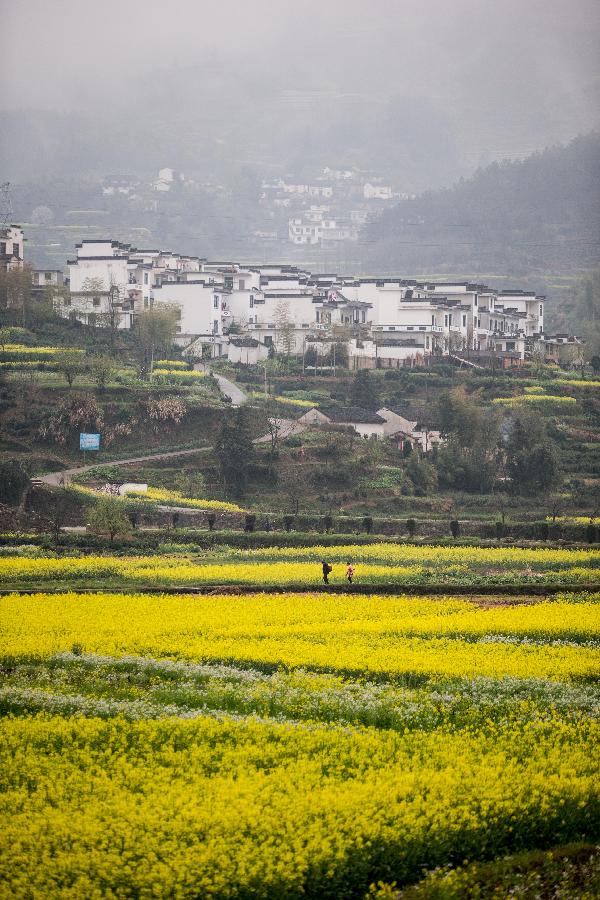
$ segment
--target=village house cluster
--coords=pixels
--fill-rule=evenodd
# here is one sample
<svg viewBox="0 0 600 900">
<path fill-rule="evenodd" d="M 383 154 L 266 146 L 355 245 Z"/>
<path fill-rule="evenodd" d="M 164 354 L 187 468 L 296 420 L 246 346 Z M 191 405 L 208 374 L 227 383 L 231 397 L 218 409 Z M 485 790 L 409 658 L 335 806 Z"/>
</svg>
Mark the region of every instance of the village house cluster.
<svg viewBox="0 0 600 900">
<path fill-rule="evenodd" d="M 89 239 L 77 245 L 75 258 L 68 261 L 68 277 L 55 270 L 34 270 L 34 292 L 53 287 L 57 312 L 86 324 L 131 329 L 140 313 L 150 308 L 171 307 L 177 319 L 177 342 L 189 356 L 227 356 L 233 363 L 256 364 L 275 351 L 318 361 L 324 368 L 341 349 L 350 369 L 421 366 L 433 357 L 449 357 L 468 365 L 520 366 L 529 355 L 540 352 L 547 359 L 562 363 L 573 361 L 573 352 L 582 342 L 566 335 L 547 336 L 544 331 L 544 297 L 521 289 L 498 291 L 470 281 L 442 282 L 396 277 L 369 277 L 310 272 L 298 266 L 283 264 L 242 265 L 232 261 L 215 261 L 158 249 L 139 249 L 112 239 Z M 23 232 L 15 225 L 0 233 L 0 249 L 5 266 L 23 265 Z"/>
<path fill-rule="evenodd" d="M 379 176 L 352 169 L 334 169 L 326 166 L 315 178 L 305 181 L 288 178 L 262 182 L 259 204 L 275 215 L 284 211 L 288 211 L 288 241 L 296 245 L 318 245 L 324 248 L 336 247 L 341 242 L 358 241 L 361 228 L 371 216 L 380 212 L 390 201 L 409 196 L 396 191 Z"/>
</svg>

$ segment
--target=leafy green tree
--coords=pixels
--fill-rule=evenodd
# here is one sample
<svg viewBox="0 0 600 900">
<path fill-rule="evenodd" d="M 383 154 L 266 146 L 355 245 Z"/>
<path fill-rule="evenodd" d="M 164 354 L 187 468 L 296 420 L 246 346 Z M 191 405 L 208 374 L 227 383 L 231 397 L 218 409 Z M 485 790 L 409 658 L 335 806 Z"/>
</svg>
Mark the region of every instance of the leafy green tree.
<svg viewBox="0 0 600 900">
<path fill-rule="evenodd" d="M 458 446 L 465 447 L 471 446 L 478 437 L 483 427 L 483 409 L 472 396 L 468 394 L 463 386 L 459 386 L 441 395 L 438 404 L 438 415 L 440 431 L 444 436 L 453 438 Z"/>
<path fill-rule="evenodd" d="M 168 354 L 172 347 L 176 333 L 178 313 L 175 308 L 167 306 L 156 306 L 140 313 L 136 320 L 136 332 L 139 340 L 140 348 L 143 352 L 144 356 L 149 362 L 149 371 L 152 372 L 154 365 L 154 361 L 159 352 Z"/>
<path fill-rule="evenodd" d="M 103 391 L 114 376 L 116 370 L 116 366 L 114 360 L 110 356 L 99 354 L 91 357 L 89 361 L 89 369 L 91 377 L 101 391 Z"/>
<path fill-rule="evenodd" d="M 206 491 L 206 482 L 204 477 L 200 471 L 183 471 L 176 476 L 175 482 L 176 488 L 183 496 L 195 499 L 204 499 Z"/>
<path fill-rule="evenodd" d="M 247 411 L 243 408 L 239 408 L 233 415 L 226 419 L 215 444 L 214 450 L 221 472 L 226 489 L 233 497 L 240 499 L 246 494 L 249 468 L 254 458 L 254 447 L 252 440 Z"/>
<path fill-rule="evenodd" d="M 19 504 L 30 482 L 30 478 L 29 473 L 26 467 L 22 462 L 15 459 L 9 459 L 0 462 L 0 502 L 13 506 L 15 506 Z"/>
<path fill-rule="evenodd" d="M 441 396 L 438 406 L 438 417 L 442 434 L 446 437 L 446 444 L 438 448 L 435 462 L 441 486 L 471 492 L 489 492 L 493 487 L 498 469 L 498 449 L 499 431 L 497 414 L 484 409 L 475 396 L 467 394 L 463 386 L 459 386 Z"/>
<path fill-rule="evenodd" d="M 115 536 L 128 534 L 132 527 L 131 522 L 126 513 L 124 506 L 123 501 L 115 497 L 107 496 L 99 499 L 89 515 L 89 523 L 92 529 L 97 532 L 103 534 L 108 534 L 111 545 Z"/>
<path fill-rule="evenodd" d="M 76 378 L 82 374 L 83 370 L 83 361 L 81 351 L 70 349 L 65 349 L 54 355 L 53 362 L 57 371 L 64 376 L 70 389 Z"/>
<path fill-rule="evenodd" d="M 352 404 L 365 409 L 374 410 L 378 409 L 381 404 L 380 388 L 378 379 L 367 369 L 361 369 L 354 375 L 350 391 L 350 399 Z"/>
<path fill-rule="evenodd" d="M 418 452 L 413 452 L 408 460 L 405 471 L 414 486 L 415 492 L 419 497 L 427 494 L 434 490 L 437 486 L 437 475 L 433 466 Z"/>
<path fill-rule="evenodd" d="M 514 490 L 518 493 L 532 494 L 538 492 L 546 492 L 556 487 L 560 481 L 560 470 L 556 450 L 549 440 L 543 423 L 533 412 L 524 410 L 514 416 L 506 445 L 506 464 L 507 472 L 511 479 Z"/>
</svg>

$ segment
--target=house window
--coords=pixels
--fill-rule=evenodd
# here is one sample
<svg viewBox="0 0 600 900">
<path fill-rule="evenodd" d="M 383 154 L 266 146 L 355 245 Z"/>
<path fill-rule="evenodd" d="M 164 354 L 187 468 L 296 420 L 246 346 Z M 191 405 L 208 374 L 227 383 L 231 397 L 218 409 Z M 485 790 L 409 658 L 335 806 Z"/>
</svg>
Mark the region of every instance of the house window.
<svg viewBox="0 0 600 900">
<path fill-rule="evenodd" d="M 478 305 L 478 298 L 476 294 L 474 297 L 473 303 L 474 307 L 477 307 Z"/>
<path fill-rule="evenodd" d="M 93 300 L 93 306 L 95 307 L 99 307 L 100 305 L 100 298 L 98 297 L 94 297 Z"/>
<path fill-rule="evenodd" d="M 363 310 L 361 316 L 362 322 L 363 324 L 366 323 L 366 312 L 367 311 Z"/>
<path fill-rule="evenodd" d="M 463 328 L 465 328 L 467 324 L 467 317 L 468 316 L 464 315 L 462 317 L 462 324 Z"/>
<path fill-rule="evenodd" d="M 430 340 L 429 336 L 426 336 L 425 341 L 425 345 L 426 349 L 429 349 L 430 347 Z"/>
<path fill-rule="evenodd" d="M 254 306 L 254 296 L 252 295 L 250 295 L 249 304 L 250 308 L 253 308 Z"/>
<path fill-rule="evenodd" d="M 214 308 L 217 309 L 219 308 L 219 298 L 218 296 L 214 296 L 213 305 Z"/>
<path fill-rule="evenodd" d="M 218 320 L 214 320 L 213 323 L 213 334 L 218 334 L 219 330 L 219 322 Z"/>
<path fill-rule="evenodd" d="M 431 318 L 431 325 L 434 326 L 435 326 L 435 315 L 432 315 Z"/>
<path fill-rule="evenodd" d="M 69 297 L 64 297 L 63 300 L 64 305 L 68 307 L 71 306 L 71 298 Z"/>
<path fill-rule="evenodd" d="M 448 327 L 449 322 L 448 321 L 448 316 L 449 315 L 445 314 L 444 319 L 444 326 L 447 327 Z"/>
<path fill-rule="evenodd" d="M 506 347 L 507 351 L 514 351 L 515 349 L 515 342 L 510 341 L 512 342 L 506 342 Z"/>
<path fill-rule="evenodd" d="M 147 285 L 148 283 L 148 273 L 146 272 L 144 272 L 144 284 Z"/>
<path fill-rule="evenodd" d="M 245 281 L 244 279 L 240 279 L 239 282 L 239 289 L 240 291 L 245 290 Z"/>
<path fill-rule="evenodd" d="M 264 342 L 265 346 L 269 346 L 268 347 L 273 345 L 273 337 L 270 335 L 265 335 L 264 338 Z"/>
<path fill-rule="evenodd" d="M 17 243 L 13 243 L 13 255 L 19 257 L 19 244 Z"/>
<path fill-rule="evenodd" d="M 407 326 L 407 331 L 410 331 L 414 330 L 414 326 Z"/>
<path fill-rule="evenodd" d="M 2 255 L 2 256 L 6 255 L 6 242 L 0 242 L 0 255 Z"/>
<path fill-rule="evenodd" d="M 50 272 L 45 272 L 44 275 L 45 280 L 47 281 L 51 281 L 52 273 Z"/>
<path fill-rule="evenodd" d="M 87 319 L 88 325 L 93 326 L 96 324 L 96 314 L 94 313 L 89 313 Z"/>
<path fill-rule="evenodd" d="M 543 315 L 543 304 L 540 304 L 539 307 L 539 316 L 542 317 Z"/>
</svg>

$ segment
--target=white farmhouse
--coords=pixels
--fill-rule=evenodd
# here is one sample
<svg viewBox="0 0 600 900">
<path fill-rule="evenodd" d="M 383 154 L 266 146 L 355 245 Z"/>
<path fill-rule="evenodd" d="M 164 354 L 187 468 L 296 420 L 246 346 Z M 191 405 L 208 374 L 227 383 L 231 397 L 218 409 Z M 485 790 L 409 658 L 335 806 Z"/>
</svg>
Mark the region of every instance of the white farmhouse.
<svg viewBox="0 0 600 900">
<path fill-rule="evenodd" d="M 213 348 L 213 355 L 219 356 L 223 354 L 222 313 L 222 294 L 220 288 L 213 283 L 211 279 L 203 279 L 200 274 L 195 280 L 164 281 L 153 289 L 153 299 L 154 307 L 158 305 L 175 308 L 178 316 L 177 335 L 177 343 L 183 346 L 200 339 Z"/>
<path fill-rule="evenodd" d="M 341 425 L 350 427 L 364 438 L 383 439 L 385 421 L 380 415 L 358 407 L 333 407 L 320 408 L 314 407 L 301 416 L 298 421 L 303 424 L 324 425 Z"/>
</svg>

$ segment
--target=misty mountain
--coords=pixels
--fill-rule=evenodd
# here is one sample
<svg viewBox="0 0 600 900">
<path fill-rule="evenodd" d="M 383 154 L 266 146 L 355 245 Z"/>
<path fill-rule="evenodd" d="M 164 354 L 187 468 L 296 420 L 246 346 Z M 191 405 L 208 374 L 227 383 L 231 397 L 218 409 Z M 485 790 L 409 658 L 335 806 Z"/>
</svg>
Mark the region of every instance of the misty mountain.
<svg viewBox="0 0 600 900">
<path fill-rule="evenodd" d="M 447 189 L 425 192 L 414 199 L 400 202 L 367 227 L 364 237 L 366 254 L 374 271 L 397 271 L 414 273 L 457 272 L 472 275 L 505 274 L 510 277 L 574 274 L 597 263 L 600 247 L 600 134 L 594 133 L 576 139 L 566 146 L 553 147 L 520 161 L 493 163 Z"/>
<path fill-rule="evenodd" d="M 40 176 L 63 177 L 141 178 L 153 175 L 166 164 L 193 178 L 217 178 L 228 186 L 233 174 L 249 166 L 264 175 L 292 173 L 299 177 L 329 165 L 373 171 L 391 180 L 402 191 L 415 191 L 445 185 L 468 172 L 453 125 L 445 113 L 425 98 L 397 96 L 384 100 L 332 91 L 261 91 L 260 83 L 245 83 L 232 75 L 223 78 L 213 71 L 208 85 L 198 71 L 170 73 L 153 97 L 154 111 L 133 115 L 126 110 L 96 113 L 33 111 L 0 111 L 0 173 L 3 179 L 21 183 Z M 177 107 L 169 106 L 169 96 L 179 96 Z M 193 93 L 189 85 L 200 83 L 203 89 Z M 212 99 L 216 93 L 220 99 L 216 107 Z"/>
</svg>

